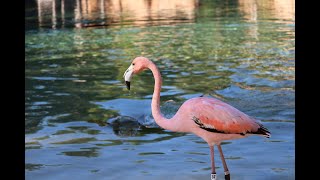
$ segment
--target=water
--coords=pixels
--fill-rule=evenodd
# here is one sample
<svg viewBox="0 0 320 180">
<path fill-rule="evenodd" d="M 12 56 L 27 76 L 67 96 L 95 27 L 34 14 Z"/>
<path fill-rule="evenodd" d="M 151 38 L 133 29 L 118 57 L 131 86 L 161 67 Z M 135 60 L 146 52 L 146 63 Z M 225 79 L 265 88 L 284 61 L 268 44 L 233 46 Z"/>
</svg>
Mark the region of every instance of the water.
<svg viewBox="0 0 320 180">
<path fill-rule="evenodd" d="M 163 86 L 161 94 L 161 109 L 165 116 L 172 117 L 185 100 L 202 95 L 216 97 L 236 107 L 249 115 L 261 120 L 272 133 L 272 138 L 253 137 L 225 142 L 222 146 L 232 179 L 295 179 L 294 171 L 295 167 L 295 132 L 295 16 L 293 0 L 277 1 L 201 1 L 186 0 L 182 1 L 147 1 L 79 0 L 69 1 L 43 0 L 33 1 L 26 1 L 25 18 L 25 169 L 26 179 L 165 179 L 210 179 L 210 161 L 209 148 L 203 140 L 193 134 L 175 133 L 159 128 L 152 118 L 150 106 L 153 89 L 153 81 L 150 70 L 132 79 L 131 91 L 126 90 L 122 75 L 135 56 L 147 56 L 158 65 L 163 77 Z M 223 166 L 216 150 L 216 162 L 218 178 L 223 179 Z"/>
</svg>

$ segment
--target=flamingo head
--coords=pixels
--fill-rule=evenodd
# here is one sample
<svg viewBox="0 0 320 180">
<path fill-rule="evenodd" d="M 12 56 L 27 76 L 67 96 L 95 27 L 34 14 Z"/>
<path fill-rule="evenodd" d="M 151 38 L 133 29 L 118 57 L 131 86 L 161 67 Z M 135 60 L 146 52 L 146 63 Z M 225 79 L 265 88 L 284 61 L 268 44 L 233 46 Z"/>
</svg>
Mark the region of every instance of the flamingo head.
<svg viewBox="0 0 320 180">
<path fill-rule="evenodd" d="M 138 57 L 134 59 L 129 67 L 125 72 L 123 76 L 125 80 L 126 85 L 128 90 L 130 90 L 130 83 L 131 79 L 134 74 L 137 74 L 146 69 L 147 69 L 150 62 L 150 60 L 144 57 Z"/>
</svg>

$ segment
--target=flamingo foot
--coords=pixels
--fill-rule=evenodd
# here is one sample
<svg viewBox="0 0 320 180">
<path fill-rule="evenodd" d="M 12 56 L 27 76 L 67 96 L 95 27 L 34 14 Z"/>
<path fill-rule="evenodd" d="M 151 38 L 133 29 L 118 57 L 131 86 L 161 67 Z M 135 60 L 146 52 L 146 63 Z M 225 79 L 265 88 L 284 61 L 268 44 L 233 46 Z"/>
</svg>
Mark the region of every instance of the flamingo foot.
<svg viewBox="0 0 320 180">
<path fill-rule="evenodd" d="M 217 180 L 217 178 L 216 173 L 212 173 L 211 176 L 211 180 Z"/>
<path fill-rule="evenodd" d="M 225 180 L 230 180 L 230 175 L 229 171 L 226 171 L 225 174 Z"/>
</svg>

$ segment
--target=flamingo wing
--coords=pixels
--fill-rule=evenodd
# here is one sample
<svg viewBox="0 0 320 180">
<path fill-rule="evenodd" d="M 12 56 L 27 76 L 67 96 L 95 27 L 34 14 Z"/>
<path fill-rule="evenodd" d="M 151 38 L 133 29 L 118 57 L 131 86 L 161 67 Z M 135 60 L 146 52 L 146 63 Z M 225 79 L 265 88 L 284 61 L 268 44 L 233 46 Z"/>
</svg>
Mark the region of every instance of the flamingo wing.
<svg viewBox="0 0 320 180">
<path fill-rule="evenodd" d="M 235 108 L 219 100 L 212 98 L 202 97 L 196 99 L 193 103 L 193 115 L 192 120 L 201 128 L 208 131 L 217 133 L 234 134 L 238 134 L 242 135 L 249 134 L 260 134 L 270 138 L 270 132 L 258 122 L 252 118 Z"/>
</svg>

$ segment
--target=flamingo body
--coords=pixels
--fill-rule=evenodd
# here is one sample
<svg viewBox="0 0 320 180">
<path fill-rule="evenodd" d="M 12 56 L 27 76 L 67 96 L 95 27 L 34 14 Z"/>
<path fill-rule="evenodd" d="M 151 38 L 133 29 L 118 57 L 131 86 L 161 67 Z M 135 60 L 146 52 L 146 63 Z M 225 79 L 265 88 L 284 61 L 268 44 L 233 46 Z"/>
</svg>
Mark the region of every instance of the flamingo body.
<svg viewBox="0 0 320 180">
<path fill-rule="evenodd" d="M 221 141 L 242 138 L 255 134 L 264 136 L 269 137 L 270 135 L 267 129 L 261 124 L 252 118 L 235 108 L 217 99 L 210 97 L 197 97 L 188 100 L 181 106 L 176 114 L 171 120 L 176 120 L 175 126 L 177 127 L 176 131 L 183 132 L 190 132 L 195 134 L 199 136 L 205 140 L 209 145 L 220 144 Z"/>
<path fill-rule="evenodd" d="M 129 68 L 125 71 L 124 76 L 128 90 L 130 90 L 130 81 L 133 75 L 138 73 L 146 69 L 150 69 L 152 71 L 155 81 L 155 85 L 151 104 L 152 114 L 157 124 L 162 128 L 176 132 L 188 132 L 193 133 L 205 140 L 208 144 L 210 148 L 211 158 L 211 164 L 212 168 L 211 179 L 216 180 L 216 175 L 214 159 L 214 146 L 217 146 L 221 157 L 225 173 L 225 179 L 230 180 L 230 175 L 222 150 L 220 143 L 226 140 L 237 139 L 247 137 L 250 135 L 260 135 L 269 138 L 271 133 L 258 121 L 235 108 L 217 99 L 210 97 L 199 97 L 190 99 L 183 103 L 175 115 L 170 119 L 166 119 L 162 114 L 160 110 L 160 94 L 162 81 L 160 72 L 154 63 L 145 57 L 136 57 L 133 61 Z"/>
</svg>

